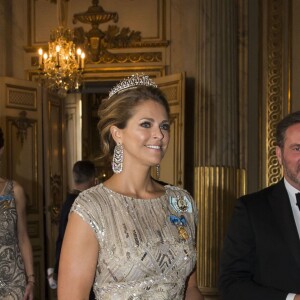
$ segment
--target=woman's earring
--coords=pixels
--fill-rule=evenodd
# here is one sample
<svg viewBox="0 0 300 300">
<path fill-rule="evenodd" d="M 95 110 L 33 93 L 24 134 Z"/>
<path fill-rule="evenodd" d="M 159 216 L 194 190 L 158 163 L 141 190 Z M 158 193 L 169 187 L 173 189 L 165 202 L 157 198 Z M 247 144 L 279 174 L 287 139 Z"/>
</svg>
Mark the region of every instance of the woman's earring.
<svg viewBox="0 0 300 300">
<path fill-rule="evenodd" d="M 156 176 L 158 180 L 160 177 L 160 164 L 157 164 L 156 167 Z"/>
<path fill-rule="evenodd" d="M 114 151 L 112 163 L 112 169 L 114 173 L 118 174 L 122 172 L 123 168 L 123 145 L 121 144 L 116 144 Z"/>
</svg>

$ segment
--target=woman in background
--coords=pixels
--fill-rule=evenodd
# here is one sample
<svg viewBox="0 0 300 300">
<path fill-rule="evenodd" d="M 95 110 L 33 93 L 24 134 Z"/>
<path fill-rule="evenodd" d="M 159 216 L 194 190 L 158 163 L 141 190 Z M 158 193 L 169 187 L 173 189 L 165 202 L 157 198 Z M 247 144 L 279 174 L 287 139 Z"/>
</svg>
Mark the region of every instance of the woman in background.
<svg viewBox="0 0 300 300">
<path fill-rule="evenodd" d="M 26 199 L 23 188 L 16 182 L 12 180 L 0 177 L 0 300 L 32 300 L 34 293 L 34 286 L 35 280 L 33 270 L 32 248 L 27 231 L 26 216 Z M 0 127 L 0 159 L 4 149 L 4 135 Z"/>
<path fill-rule="evenodd" d="M 58 300 L 88 299 L 89 291 L 92 284 L 97 299 L 130 300 L 164 299 L 175 300 L 199 300 L 203 298 L 197 286 L 196 273 L 196 227 L 198 215 L 194 201 L 188 192 L 178 187 L 162 185 L 151 177 L 151 167 L 158 167 L 168 147 L 170 132 L 169 107 L 166 98 L 148 76 L 134 75 L 121 82 L 110 92 L 109 97 L 102 102 L 99 111 L 100 120 L 98 125 L 104 156 L 112 159 L 113 176 L 106 181 L 81 193 L 74 203 L 70 214 L 62 249 L 58 286 Z"/>
</svg>

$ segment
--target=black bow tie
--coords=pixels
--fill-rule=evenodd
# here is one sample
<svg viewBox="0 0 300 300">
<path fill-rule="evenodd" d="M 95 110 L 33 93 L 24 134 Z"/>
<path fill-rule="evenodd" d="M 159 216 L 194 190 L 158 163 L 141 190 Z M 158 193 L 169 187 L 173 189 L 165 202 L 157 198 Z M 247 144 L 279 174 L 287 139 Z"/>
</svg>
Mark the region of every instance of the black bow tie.
<svg viewBox="0 0 300 300">
<path fill-rule="evenodd" d="M 296 204 L 298 207 L 300 211 L 300 193 L 296 193 L 296 200 L 297 202 Z"/>
</svg>

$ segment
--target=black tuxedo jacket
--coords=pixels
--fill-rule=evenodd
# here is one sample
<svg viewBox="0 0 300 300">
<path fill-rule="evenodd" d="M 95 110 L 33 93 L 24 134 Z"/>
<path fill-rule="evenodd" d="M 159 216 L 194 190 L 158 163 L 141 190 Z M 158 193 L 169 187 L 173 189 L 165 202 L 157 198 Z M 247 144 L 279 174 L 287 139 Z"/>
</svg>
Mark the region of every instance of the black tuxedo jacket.
<svg viewBox="0 0 300 300">
<path fill-rule="evenodd" d="M 62 245 L 63 240 L 67 225 L 69 213 L 74 202 L 78 196 L 80 192 L 79 190 L 75 190 L 71 193 L 68 193 L 67 196 L 66 200 L 63 205 L 61 211 L 59 227 L 58 236 L 56 242 L 56 255 L 55 260 L 54 273 L 56 277 L 57 278 L 59 267 L 59 263 Z M 93 291 L 93 289 L 91 289 L 89 297 L 89 300 L 93 300 L 95 299 L 95 295 Z"/>
<path fill-rule="evenodd" d="M 286 188 L 283 179 L 278 183 L 256 193 L 244 196 L 240 198 L 236 205 L 230 225 L 226 236 L 224 242 L 219 281 L 219 287 L 223 300 L 285 300 L 288 293 L 300 294 L 300 240 Z"/>
<path fill-rule="evenodd" d="M 54 274 L 58 275 L 59 263 L 62 245 L 63 240 L 68 220 L 68 216 L 71 208 L 75 200 L 78 196 L 80 191 L 76 192 L 78 191 L 70 193 L 69 194 L 68 192 L 66 200 L 63 205 L 61 210 L 60 217 L 59 227 L 58 232 L 58 236 L 56 242 L 56 254 L 55 261 Z"/>
</svg>

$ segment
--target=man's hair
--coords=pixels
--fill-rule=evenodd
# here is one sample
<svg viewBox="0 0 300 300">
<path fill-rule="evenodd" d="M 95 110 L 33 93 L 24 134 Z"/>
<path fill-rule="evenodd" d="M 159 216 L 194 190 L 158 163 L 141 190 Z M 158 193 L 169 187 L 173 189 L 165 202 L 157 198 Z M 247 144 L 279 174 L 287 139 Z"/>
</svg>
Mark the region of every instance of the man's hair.
<svg viewBox="0 0 300 300">
<path fill-rule="evenodd" d="M 96 169 L 94 163 L 88 160 L 82 160 L 76 162 L 73 167 L 73 179 L 76 184 L 86 183 L 87 182 L 96 176 Z"/>
<path fill-rule="evenodd" d="M 286 130 L 291 126 L 300 123 L 300 111 L 295 111 L 297 112 L 291 113 L 289 114 L 280 121 L 277 126 L 276 133 L 276 144 L 281 148 L 285 147 L 284 146 L 285 140 L 285 136 Z"/>
<path fill-rule="evenodd" d="M 0 150 L 4 145 L 4 136 L 1 126 L 0 129 Z"/>
</svg>

